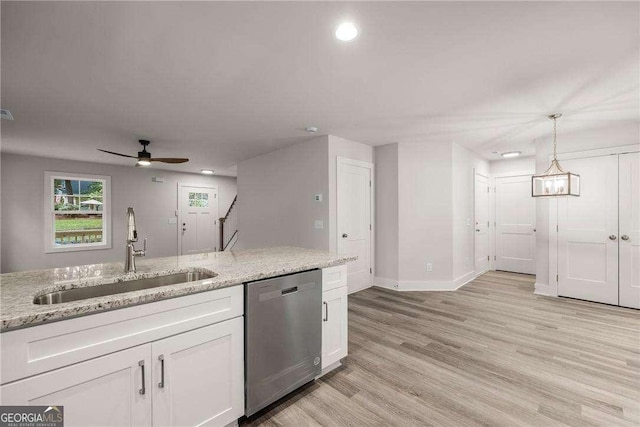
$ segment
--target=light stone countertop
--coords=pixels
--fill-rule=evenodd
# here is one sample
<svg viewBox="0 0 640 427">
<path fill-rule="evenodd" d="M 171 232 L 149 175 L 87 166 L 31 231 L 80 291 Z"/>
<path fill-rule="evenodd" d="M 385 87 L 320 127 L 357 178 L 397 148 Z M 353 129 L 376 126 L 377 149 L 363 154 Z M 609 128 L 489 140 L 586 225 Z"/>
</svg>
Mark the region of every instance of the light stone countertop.
<svg viewBox="0 0 640 427">
<path fill-rule="evenodd" d="M 137 271 L 126 275 L 123 271 L 123 262 L 108 263 L 0 274 L 0 306 L 1 332 L 103 311 L 237 285 L 246 282 L 318 268 L 324 268 L 343 264 L 357 258 L 323 251 L 291 247 L 273 247 L 268 248 L 206 253 L 202 254 L 150 259 L 140 258 L 136 259 Z M 215 278 L 69 302 L 49 305 L 38 305 L 33 303 L 33 298 L 49 292 L 185 272 L 193 268 L 208 270 L 217 274 Z"/>
</svg>

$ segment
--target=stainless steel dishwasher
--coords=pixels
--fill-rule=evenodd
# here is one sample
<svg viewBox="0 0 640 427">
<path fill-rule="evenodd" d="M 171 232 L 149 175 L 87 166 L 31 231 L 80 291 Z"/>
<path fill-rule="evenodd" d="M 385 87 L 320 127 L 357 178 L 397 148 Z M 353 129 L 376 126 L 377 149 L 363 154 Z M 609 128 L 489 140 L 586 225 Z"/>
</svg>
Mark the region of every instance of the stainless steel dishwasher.
<svg viewBox="0 0 640 427">
<path fill-rule="evenodd" d="M 322 297 L 321 270 L 312 270 L 305 272 L 252 282 L 245 283 L 245 376 L 246 386 L 245 415 L 250 416 L 282 397 L 310 381 L 321 373 L 322 308 Z"/>
</svg>

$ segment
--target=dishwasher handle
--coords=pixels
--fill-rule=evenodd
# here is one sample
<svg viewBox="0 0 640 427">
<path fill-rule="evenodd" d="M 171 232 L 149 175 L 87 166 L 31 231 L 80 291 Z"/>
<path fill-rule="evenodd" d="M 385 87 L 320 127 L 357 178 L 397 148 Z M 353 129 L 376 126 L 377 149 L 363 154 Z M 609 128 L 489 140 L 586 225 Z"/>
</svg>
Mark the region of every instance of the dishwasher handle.
<svg viewBox="0 0 640 427">
<path fill-rule="evenodd" d="M 324 322 L 327 322 L 329 319 L 329 313 L 328 304 L 327 302 L 323 302 L 323 304 L 325 308 L 325 317 L 323 319 Z"/>
</svg>

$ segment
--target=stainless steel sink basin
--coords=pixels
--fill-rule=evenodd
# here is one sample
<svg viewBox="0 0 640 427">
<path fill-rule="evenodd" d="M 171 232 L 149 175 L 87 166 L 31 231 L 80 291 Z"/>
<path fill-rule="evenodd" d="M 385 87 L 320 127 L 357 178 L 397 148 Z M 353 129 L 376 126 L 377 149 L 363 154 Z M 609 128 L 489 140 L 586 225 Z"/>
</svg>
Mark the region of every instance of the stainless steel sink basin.
<svg viewBox="0 0 640 427">
<path fill-rule="evenodd" d="M 186 272 L 154 277 L 85 287 L 70 289 L 48 293 L 34 298 L 33 303 L 41 305 L 55 304 L 86 299 L 135 291 L 190 282 L 214 278 L 217 274 L 201 270 L 192 270 Z"/>
</svg>

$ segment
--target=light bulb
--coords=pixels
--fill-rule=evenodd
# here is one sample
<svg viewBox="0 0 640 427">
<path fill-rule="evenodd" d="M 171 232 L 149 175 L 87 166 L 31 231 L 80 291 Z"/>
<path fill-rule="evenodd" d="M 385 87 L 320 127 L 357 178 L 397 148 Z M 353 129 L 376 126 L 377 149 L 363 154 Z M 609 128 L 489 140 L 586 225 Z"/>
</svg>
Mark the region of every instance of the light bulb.
<svg viewBox="0 0 640 427">
<path fill-rule="evenodd" d="M 147 166 L 151 165 L 151 162 L 147 160 L 138 160 L 137 164 L 140 166 Z"/>
<path fill-rule="evenodd" d="M 339 25 L 335 32 L 335 37 L 342 41 L 348 41 L 352 40 L 357 37 L 358 33 L 358 29 L 352 22 L 346 22 Z"/>
</svg>

